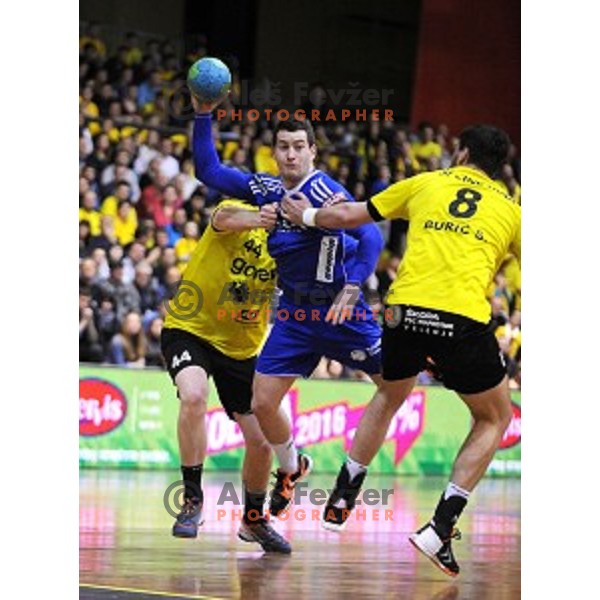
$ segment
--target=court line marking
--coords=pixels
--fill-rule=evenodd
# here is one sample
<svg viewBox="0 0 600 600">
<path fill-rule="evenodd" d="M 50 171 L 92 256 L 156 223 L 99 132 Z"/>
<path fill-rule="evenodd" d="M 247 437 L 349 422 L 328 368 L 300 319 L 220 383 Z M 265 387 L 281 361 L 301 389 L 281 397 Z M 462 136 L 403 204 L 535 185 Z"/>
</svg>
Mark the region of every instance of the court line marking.
<svg viewBox="0 0 600 600">
<path fill-rule="evenodd" d="M 192 598 L 200 600 L 225 600 L 224 598 L 211 596 L 188 594 L 175 593 L 152 590 L 104 585 L 85 583 L 79 583 L 79 587 L 102 590 L 113 591 L 120 591 L 128 593 L 134 593 L 145 594 L 176 598 Z"/>
</svg>

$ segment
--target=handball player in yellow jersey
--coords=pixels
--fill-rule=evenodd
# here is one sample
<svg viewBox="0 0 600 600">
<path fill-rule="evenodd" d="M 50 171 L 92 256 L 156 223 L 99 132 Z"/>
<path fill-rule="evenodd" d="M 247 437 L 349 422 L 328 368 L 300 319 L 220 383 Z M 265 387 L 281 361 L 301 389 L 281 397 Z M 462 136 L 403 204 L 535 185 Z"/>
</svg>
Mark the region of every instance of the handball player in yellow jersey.
<svg viewBox="0 0 600 600">
<path fill-rule="evenodd" d="M 242 540 L 258 542 L 265 551 L 291 553 L 290 544 L 275 531 L 263 515 L 263 510 L 272 460 L 271 448 L 251 410 L 252 388 L 256 357 L 267 333 L 269 301 L 276 285 L 275 263 L 267 251 L 267 230 L 275 224 L 277 216 L 274 205 L 266 205 L 259 209 L 238 200 L 223 200 L 212 215 L 211 222 L 192 254 L 176 293 L 166 306 L 167 314 L 161 336 L 161 348 L 170 374 L 176 386 L 180 403 L 177 429 L 184 489 L 184 505 L 173 526 L 172 532 L 175 537 L 195 538 L 202 521 L 203 495 L 201 480 L 207 444 L 205 420 L 208 394 L 208 379 L 212 376 L 221 402 L 229 418 L 237 422 L 244 437 L 246 449 L 242 471 L 245 496 L 244 514 L 238 535 Z"/>
<path fill-rule="evenodd" d="M 324 512 L 324 527 L 341 530 L 354 504 L 370 462 L 382 444 L 391 419 L 415 385 L 417 374 L 426 367 L 428 358 L 433 360 L 446 387 L 457 392 L 472 413 L 473 425 L 455 460 L 450 480 L 436 508 L 432 520 L 408 539 L 448 575 L 456 576 L 460 570 L 451 549 L 451 538 L 460 536 L 454 526 L 466 505 L 469 495 L 484 474 L 510 421 L 512 414 L 506 368 L 496 339 L 490 325 L 491 308 L 485 292 L 503 260 L 510 251 L 520 260 L 521 208 L 494 181 L 506 160 L 510 142 L 505 132 L 489 125 L 476 125 L 463 130 L 451 168 L 421 174 L 393 185 L 364 203 L 346 203 L 316 210 L 302 199 L 284 198 L 283 209 L 291 221 L 309 226 L 338 228 L 354 227 L 367 222 L 401 218 L 409 221 L 407 249 L 386 299 L 387 308 L 382 337 L 383 395 L 372 399 L 358 427 L 349 457 L 365 467 L 361 473 L 350 474 L 343 465 Z"/>
</svg>

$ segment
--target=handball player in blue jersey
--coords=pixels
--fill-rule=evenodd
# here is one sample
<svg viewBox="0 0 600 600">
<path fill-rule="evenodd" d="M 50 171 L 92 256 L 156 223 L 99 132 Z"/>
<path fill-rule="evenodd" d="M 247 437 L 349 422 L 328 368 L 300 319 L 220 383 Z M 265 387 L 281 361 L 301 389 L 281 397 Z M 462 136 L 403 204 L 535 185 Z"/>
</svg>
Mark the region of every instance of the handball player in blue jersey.
<svg viewBox="0 0 600 600">
<path fill-rule="evenodd" d="M 312 466 L 311 458 L 296 451 L 290 421 L 281 406 L 282 399 L 298 377 L 308 377 L 324 355 L 347 366 L 368 373 L 378 386 L 381 380 L 381 329 L 361 293 L 361 286 L 374 270 L 384 243 L 377 226 L 371 223 L 350 230 L 311 228 L 295 225 L 280 215 L 268 238 L 268 250 L 276 262 L 281 294 L 275 323 L 258 359 L 254 380 L 252 408 L 279 461 L 276 483 L 270 499 L 270 513 L 276 516 L 290 504 L 296 483 L 308 474 Z M 192 95 L 195 114 L 193 149 L 196 178 L 227 196 L 245 199 L 259 206 L 280 202 L 286 196 L 306 197 L 316 208 L 354 199 L 345 188 L 314 166 L 316 148 L 313 128 L 309 120 L 280 121 L 274 130 L 274 156 L 281 176 L 247 173 L 221 164 L 213 143 L 211 113 L 221 101 L 201 102 Z M 364 469 L 349 456 L 347 463 L 351 472 Z"/>
</svg>

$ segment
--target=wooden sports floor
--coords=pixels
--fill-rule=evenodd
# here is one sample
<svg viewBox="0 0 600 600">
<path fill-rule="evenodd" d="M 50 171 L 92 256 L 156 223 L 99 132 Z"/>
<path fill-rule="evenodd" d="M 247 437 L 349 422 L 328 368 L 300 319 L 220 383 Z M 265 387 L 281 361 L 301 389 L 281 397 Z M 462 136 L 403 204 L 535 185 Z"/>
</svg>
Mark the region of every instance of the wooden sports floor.
<svg viewBox="0 0 600 600">
<path fill-rule="evenodd" d="M 291 556 L 265 555 L 257 544 L 245 543 L 236 537 L 239 507 L 230 502 L 216 504 L 224 490 L 233 489 L 240 495 L 240 480 L 238 472 L 210 473 L 204 475 L 205 521 L 197 539 L 177 539 L 170 536 L 173 519 L 162 500 L 168 486 L 179 478 L 178 472 L 83 470 L 80 474 L 80 599 L 133 600 L 164 598 L 324 599 L 371 598 L 513 600 L 521 597 L 520 481 L 516 479 L 485 479 L 474 494 L 459 524 L 463 537 L 452 544 L 462 571 L 455 580 L 445 575 L 409 544 L 406 537 L 429 518 L 447 479 L 430 477 L 397 477 L 368 475 L 365 488 L 392 490 L 386 504 L 365 505 L 361 514 L 353 514 L 345 531 L 336 534 L 322 529 L 316 517 L 323 508 L 306 497 L 293 508 L 286 521 L 274 520 L 275 526 L 294 546 Z M 307 490 L 327 489 L 333 484 L 334 475 L 311 474 Z M 174 499 L 167 498 L 167 505 L 171 511 Z"/>
</svg>

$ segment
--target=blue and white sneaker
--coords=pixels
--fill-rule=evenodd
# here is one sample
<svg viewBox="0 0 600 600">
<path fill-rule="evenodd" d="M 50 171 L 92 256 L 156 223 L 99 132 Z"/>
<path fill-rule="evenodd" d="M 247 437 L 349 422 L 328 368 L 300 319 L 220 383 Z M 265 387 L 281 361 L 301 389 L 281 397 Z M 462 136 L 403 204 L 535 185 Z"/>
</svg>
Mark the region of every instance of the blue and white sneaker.
<svg viewBox="0 0 600 600">
<path fill-rule="evenodd" d="M 263 516 L 255 521 L 249 521 L 242 520 L 238 533 L 238 537 L 245 542 L 255 542 L 259 543 L 265 552 L 269 552 L 285 554 L 290 554 L 292 550 L 291 546 L 270 524 Z"/>
<path fill-rule="evenodd" d="M 197 538 L 198 529 L 204 522 L 202 515 L 203 503 L 197 498 L 187 498 L 180 512 L 177 516 L 172 528 L 172 534 L 174 537 L 187 538 Z"/>
</svg>

